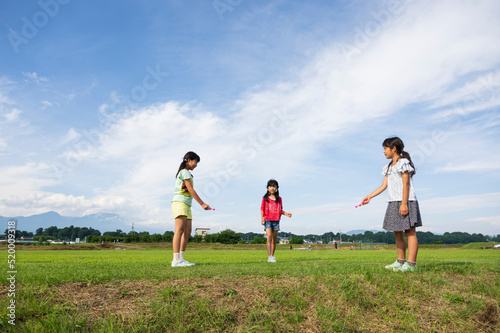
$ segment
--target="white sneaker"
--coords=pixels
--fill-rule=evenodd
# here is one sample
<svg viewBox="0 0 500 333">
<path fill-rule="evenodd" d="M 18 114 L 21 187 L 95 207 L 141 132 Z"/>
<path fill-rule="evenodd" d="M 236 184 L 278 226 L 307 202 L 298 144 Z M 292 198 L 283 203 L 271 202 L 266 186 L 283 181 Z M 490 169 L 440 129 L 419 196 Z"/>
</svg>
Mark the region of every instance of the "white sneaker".
<svg viewBox="0 0 500 333">
<path fill-rule="evenodd" d="M 272 256 L 268 258 L 268 262 L 271 263 L 276 263 L 277 262 L 275 257 L 273 256 Z"/>
<path fill-rule="evenodd" d="M 418 269 L 416 265 L 414 266 L 409 265 L 406 261 L 399 269 L 398 271 L 405 272 L 416 272 Z"/>
<path fill-rule="evenodd" d="M 187 264 L 185 260 L 179 260 L 177 261 L 173 260 L 171 266 L 172 267 L 186 267 L 190 266 L 188 262 Z"/>
<path fill-rule="evenodd" d="M 385 266 L 385 268 L 390 270 L 397 271 L 404 265 L 402 264 L 396 260 L 393 264 Z"/>
<path fill-rule="evenodd" d="M 184 259 L 181 260 L 188 266 L 195 266 L 195 263 L 191 263 Z"/>
</svg>

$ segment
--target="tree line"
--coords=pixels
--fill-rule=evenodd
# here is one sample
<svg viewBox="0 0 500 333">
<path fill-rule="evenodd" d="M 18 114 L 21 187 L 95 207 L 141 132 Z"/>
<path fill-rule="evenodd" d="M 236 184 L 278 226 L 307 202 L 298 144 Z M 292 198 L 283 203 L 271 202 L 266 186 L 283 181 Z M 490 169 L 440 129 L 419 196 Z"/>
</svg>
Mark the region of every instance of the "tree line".
<svg viewBox="0 0 500 333">
<path fill-rule="evenodd" d="M 465 244 L 475 242 L 490 242 L 488 241 L 500 242 L 500 234 L 494 236 L 484 235 L 480 233 L 475 233 L 471 234 L 464 232 L 446 232 L 442 235 L 437 235 L 430 232 L 423 232 L 417 231 L 417 237 L 420 244 Z M 372 240 L 376 243 L 380 243 L 395 244 L 395 240 L 393 232 L 378 232 L 374 233 L 370 231 L 365 231 L 364 234 L 358 234 L 347 236 L 347 241 L 368 240 Z"/>
<path fill-rule="evenodd" d="M 156 233 L 130 231 L 126 233 L 119 229 L 113 232 L 109 231 L 102 233 L 98 230 L 92 228 L 71 226 L 60 229 L 54 226 L 44 229 L 39 227 L 35 233 L 24 231 L 16 231 L 16 238 L 31 238 L 35 241 L 42 242 L 49 240 L 74 241 L 78 238 L 91 243 L 112 242 L 172 242 L 174 231 L 168 231 L 162 234 Z M 277 237 L 289 239 L 291 244 L 302 244 L 306 242 L 317 242 L 328 243 L 341 240 L 345 242 L 362 241 L 371 241 L 378 243 L 395 244 L 395 240 L 392 232 L 386 231 L 375 232 L 365 231 L 366 232 L 351 235 L 329 232 L 319 235 L 310 234 L 306 235 L 298 235 L 287 232 L 279 232 Z M 417 236 L 420 244 L 465 244 L 473 242 L 486 242 L 491 241 L 500 242 L 500 234 L 494 236 L 484 235 L 480 233 L 452 232 L 447 232 L 442 235 L 437 235 L 430 232 L 423 232 L 417 231 Z M 267 241 L 263 233 L 237 233 L 229 228 L 222 231 L 203 236 L 199 235 L 191 236 L 189 241 L 198 242 L 231 244 L 244 243 L 262 244 Z M 6 228 L 4 236 L 8 233 Z"/>
</svg>

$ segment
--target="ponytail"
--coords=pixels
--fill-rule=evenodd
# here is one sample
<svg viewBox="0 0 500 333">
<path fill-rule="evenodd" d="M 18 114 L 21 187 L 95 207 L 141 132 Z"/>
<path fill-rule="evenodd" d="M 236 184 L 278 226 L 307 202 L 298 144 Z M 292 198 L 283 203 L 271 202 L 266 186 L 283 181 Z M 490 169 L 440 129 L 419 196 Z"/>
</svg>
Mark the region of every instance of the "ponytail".
<svg viewBox="0 0 500 333">
<path fill-rule="evenodd" d="M 402 158 L 407 158 L 411 166 L 411 167 L 415 170 L 410 173 L 410 176 L 412 176 L 416 173 L 414 164 L 413 163 L 408 152 L 404 151 L 404 144 L 402 140 L 398 137 L 392 137 L 384 140 L 382 146 L 385 147 L 392 149 L 395 147 L 397 152 Z M 387 177 L 389 170 L 390 166 L 392 162 L 391 160 L 388 165 L 386 175 Z"/>
<path fill-rule="evenodd" d="M 187 160 L 183 160 L 183 161 L 180 165 L 175 177 L 177 178 L 177 177 L 181 170 L 185 169 L 185 168 L 187 164 Z"/>
<path fill-rule="evenodd" d="M 404 158 L 408 159 L 412 168 L 414 169 L 410 174 L 410 176 L 412 176 L 416 173 L 415 168 L 415 167 L 412 161 L 409 153 L 403 150 L 401 152 L 401 156 Z"/>
<path fill-rule="evenodd" d="M 180 165 L 175 177 L 177 178 L 177 177 L 181 170 L 185 169 L 188 160 L 198 160 L 196 161 L 200 162 L 200 157 L 195 153 L 191 151 L 187 153 L 186 153 L 181 164 Z"/>
</svg>

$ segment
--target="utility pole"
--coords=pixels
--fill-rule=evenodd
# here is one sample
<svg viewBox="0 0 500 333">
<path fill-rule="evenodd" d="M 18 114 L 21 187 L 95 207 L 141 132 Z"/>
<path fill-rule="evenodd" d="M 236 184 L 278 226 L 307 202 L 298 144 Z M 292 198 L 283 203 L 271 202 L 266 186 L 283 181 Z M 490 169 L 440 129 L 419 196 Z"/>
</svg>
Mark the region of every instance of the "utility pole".
<svg viewBox="0 0 500 333">
<path fill-rule="evenodd" d="M 340 238 L 340 243 L 342 243 L 341 232 L 341 230 L 339 230 Z"/>
</svg>

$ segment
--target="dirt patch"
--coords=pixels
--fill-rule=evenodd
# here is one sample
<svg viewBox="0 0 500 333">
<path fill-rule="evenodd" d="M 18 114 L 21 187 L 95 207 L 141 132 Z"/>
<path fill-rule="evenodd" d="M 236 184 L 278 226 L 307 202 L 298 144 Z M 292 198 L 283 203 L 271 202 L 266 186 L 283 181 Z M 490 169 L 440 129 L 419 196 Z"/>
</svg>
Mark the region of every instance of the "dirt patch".
<svg viewBox="0 0 500 333">
<path fill-rule="evenodd" d="M 301 288 L 305 281 L 297 278 L 274 278 L 260 277 L 256 278 L 217 277 L 213 278 L 178 279 L 165 281 L 147 280 L 132 281 L 126 280 L 115 280 L 100 284 L 82 283 L 71 283 L 58 286 L 53 298 L 61 307 L 68 307 L 87 314 L 90 322 L 110 315 L 118 317 L 125 321 L 132 321 L 140 316 L 151 316 L 151 305 L 157 302 L 168 302 L 168 300 L 187 295 L 193 299 L 208 299 L 212 307 L 226 309 L 234 315 L 237 322 L 243 323 L 251 310 L 260 307 L 264 304 L 269 304 L 278 308 L 288 307 L 286 302 L 275 303 L 268 294 L 268 287 L 272 286 L 279 292 L 286 294 L 288 290 Z M 314 332 L 317 325 L 315 317 L 306 317 L 302 324 L 303 331 Z M 314 313 L 314 308 L 304 310 L 307 313 Z M 309 305 L 314 306 L 312 299 Z"/>
<path fill-rule="evenodd" d="M 499 307 L 497 303 L 491 300 L 489 300 L 483 309 L 477 313 L 477 324 L 478 328 L 487 332 L 492 332 L 495 330 L 495 326 L 500 322 L 500 311 Z"/>
<path fill-rule="evenodd" d="M 138 315 L 144 301 L 153 297 L 155 297 L 156 291 L 151 281 L 113 281 L 103 284 L 77 283 L 72 283 L 59 286 L 54 299 L 59 299 L 61 305 L 69 305 L 73 308 L 82 310 L 89 313 L 90 316 L 104 316 L 111 314 L 123 317 L 133 317 Z"/>
<path fill-rule="evenodd" d="M 175 317 L 183 317 L 182 307 L 186 305 L 184 318 L 199 320 L 207 313 L 225 317 L 229 326 L 236 330 L 258 324 L 263 330 L 286 329 L 303 332 L 318 332 L 322 330 L 375 331 L 408 330 L 390 318 L 407 311 L 412 311 L 421 331 L 439 331 L 439 326 L 444 325 L 448 331 L 476 330 L 482 332 L 496 332 L 500 322 L 500 310 L 496 301 L 489 299 L 480 311 L 470 316 L 467 322 L 454 323 L 453 316 L 464 311 L 468 299 L 454 301 L 441 295 L 446 292 L 452 295 L 461 295 L 462 290 L 453 282 L 446 288 L 434 288 L 432 293 L 423 292 L 433 287 L 427 283 L 413 284 L 415 294 L 418 298 L 408 300 L 408 293 L 397 294 L 389 303 L 380 294 L 387 286 L 373 284 L 360 275 L 360 284 L 353 285 L 354 289 L 342 288 L 338 279 L 317 280 L 312 278 L 245 276 L 241 277 L 230 277 L 190 278 L 163 280 L 148 279 L 140 280 L 114 280 L 98 284 L 86 283 L 71 283 L 49 287 L 51 303 L 64 309 L 72 315 L 86 314 L 90 328 L 98 321 L 113 317 L 124 325 L 153 320 L 166 312 Z M 36 290 L 35 297 L 48 297 L 47 290 Z M 468 285 L 474 282 L 475 278 L 464 279 L 463 284 Z M 265 326 L 267 318 L 275 322 L 275 326 Z M 362 311 L 364 320 L 357 319 Z M 361 296 L 355 292 L 360 287 Z"/>
</svg>

